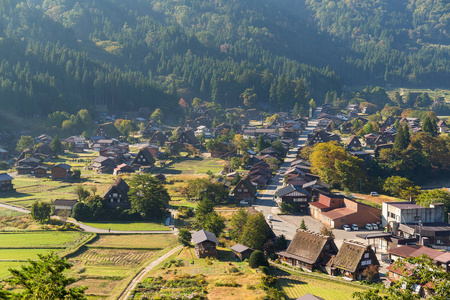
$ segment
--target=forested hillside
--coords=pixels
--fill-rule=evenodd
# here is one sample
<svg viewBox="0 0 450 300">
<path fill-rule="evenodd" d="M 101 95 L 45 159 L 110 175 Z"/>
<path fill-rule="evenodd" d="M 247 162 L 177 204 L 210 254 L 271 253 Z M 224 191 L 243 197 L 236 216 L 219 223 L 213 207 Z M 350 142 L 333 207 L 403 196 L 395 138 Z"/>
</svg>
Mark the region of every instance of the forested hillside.
<svg viewBox="0 0 450 300">
<path fill-rule="evenodd" d="M 257 103 L 270 103 L 274 109 L 291 109 L 296 103 L 306 108 L 311 97 L 322 103 L 326 91 L 336 91 L 340 94 L 342 84 L 383 84 L 437 86 L 448 83 L 450 68 L 449 49 L 450 7 L 444 1 L 400 0 L 393 3 L 383 0 L 334 1 L 318 0 L 242 0 L 238 1 L 166 0 L 91 0 L 87 1 L 65 0 L 2 0 L 0 6 L 0 106 L 23 116 L 40 114 L 44 116 L 57 110 L 74 112 L 82 108 L 93 108 L 97 105 L 107 105 L 110 111 L 132 111 L 141 107 L 160 108 L 173 113 L 182 113 L 178 106 L 180 96 L 189 101 L 196 97 L 214 101 L 225 107 L 243 105 L 242 93 L 246 90 L 256 94 Z"/>
</svg>

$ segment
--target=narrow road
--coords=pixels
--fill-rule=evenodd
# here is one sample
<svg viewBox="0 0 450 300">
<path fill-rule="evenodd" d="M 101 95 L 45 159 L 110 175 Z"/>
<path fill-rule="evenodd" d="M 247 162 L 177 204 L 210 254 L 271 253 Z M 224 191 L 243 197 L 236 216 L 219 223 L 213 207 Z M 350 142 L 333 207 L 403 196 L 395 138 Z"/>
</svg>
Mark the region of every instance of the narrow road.
<svg viewBox="0 0 450 300">
<path fill-rule="evenodd" d="M 129 283 L 127 287 L 117 300 L 124 300 L 128 299 L 128 298 L 138 283 L 142 281 L 147 273 L 157 266 L 165 260 L 174 254 L 178 251 L 182 249 L 183 245 L 182 247 L 181 245 L 174 248 L 162 256 L 153 261 L 149 264 L 135 276 L 135 278 Z"/>
<path fill-rule="evenodd" d="M 297 144 L 290 150 L 275 177 L 272 178 L 271 183 L 267 186 L 265 190 L 260 193 L 259 200 L 254 207 L 263 213 L 266 218 L 269 214 L 273 214 L 273 219 L 272 224 L 275 234 L 279 235 L 284 234 L 289 239 L 293 238 L 297 229 L 297 227 L 281 218 L 277 215 L 280 211 L 274 200 L 274 195 L 278 187 L 283 186 L 284 174 L 289 168 L 292 161 L 295 160 L 298 149 L 306 144 L 309 135 L 317 126 L 318 121 L 317 117 L 322 108 L 318 107 L 312 119 L 308 121 L 308 125 L 302 132 L 297 141 Z"/>
<path fill-rule="evenodd" d="M 141 233 L 146 234 L 144 233 L 151 234 L 168 234 L 170 233 L 177 234 L 178 230 L 175 227 L 174 230 L 162 231 L 126 231 L 114 230 L 102 229 L 86 225 L 75 220 L 67 220 L 67 222 L 77 225 L 84 231 L 88 232 L 97 233 L 101 233 L 124 234 L 132 234 L 137 233 L 137 234 Z M 0 203 L 0 207 L 24 213 L 30 213 L 31 211 L 27 209 L 8 204 Z M 56 219 L 60 219 L 59 218 L 58 216 L 52 216 L 52 218 Z"/>
</svg>

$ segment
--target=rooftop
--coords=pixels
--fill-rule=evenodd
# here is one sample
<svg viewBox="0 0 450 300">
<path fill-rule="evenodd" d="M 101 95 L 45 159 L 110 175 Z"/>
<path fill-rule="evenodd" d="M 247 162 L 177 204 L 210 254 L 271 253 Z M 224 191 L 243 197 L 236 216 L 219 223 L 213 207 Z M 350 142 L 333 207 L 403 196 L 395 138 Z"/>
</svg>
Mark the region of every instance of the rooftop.
<svg viewBox="0 0 450 300">
<path fill-rule="evenodd" d="M 405 201 L 406 202 L 387 202 L 388 205 L 401 209 L 418 209 L 423 208 L 423 207 L 417 204 Z"/>
</svg>

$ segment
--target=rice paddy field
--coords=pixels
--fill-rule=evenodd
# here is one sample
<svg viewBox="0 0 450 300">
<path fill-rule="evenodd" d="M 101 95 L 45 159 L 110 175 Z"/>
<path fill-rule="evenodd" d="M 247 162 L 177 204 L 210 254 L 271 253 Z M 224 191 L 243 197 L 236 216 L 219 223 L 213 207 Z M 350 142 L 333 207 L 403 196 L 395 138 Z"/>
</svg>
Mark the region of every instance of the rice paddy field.
<svg viewBox="0 0 450 300">
<path fill-rule="evenodd" d="M 172 234 L 142 234 L 114 235 L 102 234 L 83 246 L 75 253 L 68 256 L 69 261 L 75 265 L 69 273 L 79 279 L 73 286 L 88 286 L 86 293 L 90 299 L 117 299 L 120 294 L 137 273 L 150 262 L 177 245 L 177 238 Z"/>
<path fill-rule="evenodd" d="M 83 224 L 94 227 L 107 230 L 107 229 L 123 231 L 150 231 L 148 230 L 155 231 L 171 231 L 170 227 L 166 227 L 164 223 L 140 222 L 120 222 L 83 222 Z"/>
<path fill-rule="evenodd" d="M 25 263 L 30 259 L 37 259 L 39 254 L 45 254 L 53 251 L 58 254 L 63 255 L 69 251 L 75 249 L 93 237 L 93 234 L 73 231 L 68 231 L 64 232 L 58 231 L 39 231 L 35 232 L 0 232 L 0 238 L 1 242 L 0 247 L 0 280 L 9 275 L 8 268 L 13 267 L 17 267 Z"/>
</svg>

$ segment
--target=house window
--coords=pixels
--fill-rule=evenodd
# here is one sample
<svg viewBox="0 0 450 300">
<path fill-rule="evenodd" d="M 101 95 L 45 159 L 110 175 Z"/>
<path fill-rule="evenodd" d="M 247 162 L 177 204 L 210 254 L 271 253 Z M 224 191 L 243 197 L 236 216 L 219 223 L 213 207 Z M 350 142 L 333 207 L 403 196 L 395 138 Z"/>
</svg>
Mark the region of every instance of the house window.
<svg viewBox="0 0 450 300">
<path fill-rule="evenodd" d="M 114 201 L 114 199 L 110 199 L 110 202 L 113 203 Z"/>
<path fill-rule="evenodd" d="M 366 266 L 371 264 L 371 260 L 370 259 L 368 260 L 363 260 L 361 263 L 362 266 Z"/>
<path fill-rule="evenodd" d="M 244 189 L 244 192 L 248 192 L 248 189 Z"/>
<path fill-rule="evenodd" d="M 242 192 L 242 189 L 238 189 L 238 192 Z"/>
<path fill-rule="evenodd" d="M 117 193 L 113 193 L 113 197 L 117 197 L 119 195 Z"/>
<path fill-rule="evenodd" d="M 369 253 L 365 253 L 364 256 L 364 258 L 369 258 Z"/>
</svg>

